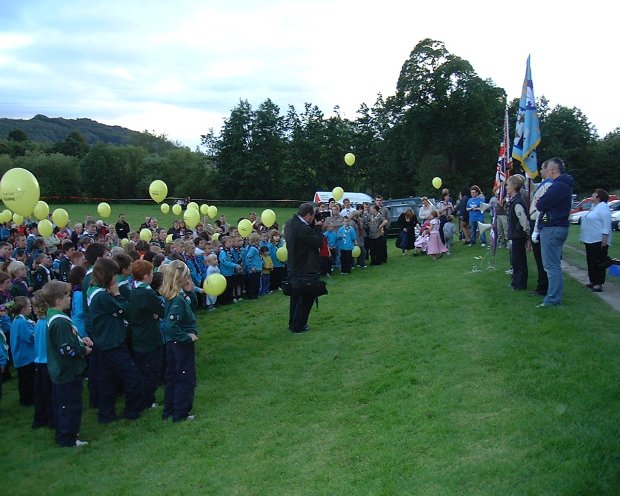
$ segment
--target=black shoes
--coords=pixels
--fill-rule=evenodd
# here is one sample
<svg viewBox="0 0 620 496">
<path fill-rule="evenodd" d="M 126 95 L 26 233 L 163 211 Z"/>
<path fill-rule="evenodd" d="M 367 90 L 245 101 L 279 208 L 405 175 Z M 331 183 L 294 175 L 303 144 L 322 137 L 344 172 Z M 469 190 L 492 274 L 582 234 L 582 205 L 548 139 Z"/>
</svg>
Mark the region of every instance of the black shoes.
<svg viewBox="0 0 620 496">
<path fill-rule="evenodd" d="M 310 330 L 310 326 L 307 324 L 302 328 L 304 329 L 296 331 L 291 329 L 289 330 L 294 333 L 301 333 L 306 332 Z"/>
</svg>

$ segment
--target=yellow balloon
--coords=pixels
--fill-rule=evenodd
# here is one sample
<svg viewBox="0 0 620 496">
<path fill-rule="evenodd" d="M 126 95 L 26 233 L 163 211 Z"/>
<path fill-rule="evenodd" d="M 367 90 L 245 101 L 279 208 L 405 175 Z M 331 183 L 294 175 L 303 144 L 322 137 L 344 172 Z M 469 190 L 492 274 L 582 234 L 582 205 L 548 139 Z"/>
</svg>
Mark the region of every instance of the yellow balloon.
<svg viewBox="0 0 620 496">
<path fill-rule="evenodd" d="M 220 234 L 216 232 L 217 233 L 214 233 L 211 237 L 212 240 L 218 240 L 220 236 Z"/>
<path fill-rule="evenodd" d="M 286 262 L 288 258 L 288 252 L 285 246 L 280 246 L 276 251 L 276 257 L 279 261 L 284 262 Z"/>
<path fill-rule="evenodd" d="M 13 222 L 17 225 L 21 225 L 23 223 L 24 219 L 25 218 L 21 215 L 17 213 L 13 213 L 12 220 L 13 218 Z"/>
<path fill-rule="evenodd" d="M 160 209 L 163 214 L 168 214 L 170 210 L 170 206 L 166 203 L 162 203 L 164 204 L 161 204 Z"/>
<path fill-rule="evenodd" d="M 212 205 L 208 207 L 208 215 L 210 218 L 214 218 L 217 216 L 218 212 L 218 210 L 216 206 Z"/>
<path fill-rule="evenodd" d="M 348 153 L 344 155 L 344 160 L 347 166 L 353 166 L 355 162 L 355 155 L 352 153 Z"/>
<path fill-rule="evenodd" d="M 354 246 L 353 251 L 352 249 L 352 254 L 353 258 L 356 258 L 360 256 L 361 254 L 361 248 L 358 246 Z"/>
<path fill-rule="evenodd" d="M 140 232 L 139 235 L 140 239 L 148 242 L 151 241 L 152 237 L 152 232 L 151 230 L 147 228 L 143 228 Z"/>
<path fill-rule="evenodd" d="M 125 247 L 129 242 L 130 241 L 126 238 L 122 238 L 120 241 L 120 245 L 123 247 Z"/>
<path fill-rule="evenodd" d="M 168 189 L 166 183 L 161 180 L 155 180 L 150 184 L 149 189 L 149 193 L 152 199 L 158 203 L 161 203 L 167 197 L 168 193 Z"/>
<path fill-rule="evenodd" d="M 434 177 L 432 180 L 432 185 L 433 185 L 435 189 L 437 189 L 441 188 L 442 184 L 442 182 L 441 178 L 437 177 Z"/>
<path fill-rule="evenodd" d="M 98 214 L 102 217 L 105 218 L 109 217 L 111 213 L 111 208 L 109 204 L 105 202 L 102 202 L 98 205 L 97 210 Z"/>
<path fill-rule="evenodd" d="M 196 210 L 197 211 L 199 211 L 199 205 L 197 203 L 193 202 L 189 202 L 186 207 L 186 209 L 188 209 L 192 208 Z"/>
<path fill-rule="evenodd" d="M 225 277 L 218 273 L 214 273 L 207 277 L 204 282 L 203 287 L 204 291 L 209 295 L 214 296 L 218 296 L 222 294 L 225 290 L 227 285 Z"/>
<path fill-rule="evenodd" d="M 39 221 L 38 226 L 38 230 L 40 235 L 44 237 L 48 237 L 52 235 L 53 231 L 53 226 L 51 222 L 47 219 L 43 219 Z"/>
<path fill-rule="evenodd" d="M 165 241 L 168 245 L 169 244 L 173 242 L 173 236 L 172 234 L 168 234 L 166 237 Z"/>
<path fill-rule="evenodd" d="M 344 190 L 340 187 L 335 187 L 332 191 L 332 196 L 334 199 L 334 200 L 338 201 L 342 198 L 344 194 Z"/>
<path fill-rule="evenodd" d="M 0 184 L 0 188 L 3 202 L 8 208 L 22 216 L 29 216 L 33 211 L 39 200 L 40 194 L 40 189 L 39 184 L 35 176 L 28 170 L 21 168 L 14 168 L 7 171 L 2 177 Z"/>
<path fill-rule="evenodd" d="M 5 223 L 9 222 L 12 218 L 12 213 L 10 210 L 6 209 L 0 213 L 0 221 L 1 223 Z"/>
<path fill-rule="evenodd" d="M 180 215 L 182 211 L 182 207 L 178 204 L 174 204 L 172 207 L 172 211 L 174 215 Z"/>
<path fill-rule="evenodd" d="M 38 201 L 33 211 L 34 216 L 39 220 L 42 220 L 47 218 L 49 214 L 49 208 L 48 204 L 44 201 Z"/>
<path fill-rule="evenodd" d="M 261 221 L 265 226 L 269 228 L 270 227 L 274 224 L 276 219 L 276 215 L 274 211 L 270 209 L 267 209 L 262 212 L 261 217 Z"/>
<path fill-rule="evenodd" d="M 247 238 L 252 232 L 252 224 L 250 220 L 248 219 L 242 219 L 239 223 L 237 227 L 240 235 L 245 238 Z"/>
<path fill-rule="evenodd" d="M 184 220 L 187 226 L 194 229 L 200 220 L 200 215 L 197 209 L 192 208 L 188 208 L 184 214 Z"/>
<path fill-rule="evenodd" d="M 200 207 L 200 212 L 203 216 L 207 216 L 208 214 L 209 206 L 206 204 L 202 204 Z"/>
<path fill-rule="evenodd" d="M 52 216 L 53 221 L 58 227 L 63 228 L 68 224 L 69 218 L 67 211 L 61 208 L 58 208 L 53 211 Z"/>
</svg>

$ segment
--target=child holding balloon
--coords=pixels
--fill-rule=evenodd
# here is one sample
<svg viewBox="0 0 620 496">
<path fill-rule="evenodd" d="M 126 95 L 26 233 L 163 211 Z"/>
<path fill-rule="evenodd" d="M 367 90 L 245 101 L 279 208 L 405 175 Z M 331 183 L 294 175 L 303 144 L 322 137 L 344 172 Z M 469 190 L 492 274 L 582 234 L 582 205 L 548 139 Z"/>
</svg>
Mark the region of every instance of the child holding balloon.
<svg viewBox="0 0 620 496">
<path fill-rule="evenodd" d="M 224 292 L 220 297 L 220 303 L 225 305 L 233 302 L 233 288 L 236 282 L 236 275 L 241 269 L 241 265 L 236 262 L 232 252 L 233 240 L 230 236 L 223 236 L 221 239 L 222 246 L 218 256 L 221 274 L 226 278 L 226 288 Z"/>
<path fill-rule="evenodd" d="M 218 264 L 218 258 L 214 253 L 210 253 L 206 258 L 207 269 L 206 274 L 206 278 L 213 274 L 220 274 L 220 270 Z M 217 299 L 217 296 L 207 294 L 206 296 L 207 310 L 214 310 Z"/>
<path fill-rule="evenodd" d="M 350 274 L 352 269 L 353 264 L 352 251 L 357 238 L 355 229 L 350 226 L 350 220 L 348 216 L 344 216 L 343 221 L 343 226 L 339 228 L 337 236 L 341 259 L 341 272 L 343 275 Z"/>
<path fill-rule="evenodd" d="M 195 361 L 195 342 L 198 338 L 197 324 L 194 312 L 197 302 L 189 270 L 182 261 L 172 261 L 165 272 L 163 284 L 159 292 L 165 299 L 165 320 L 166 324 L 165 335 L 166 359 L 167 364 L 164 385 L 164 409 L 162 415 L 163 421 L 172 418 L 173 422 L 177 422 L 195 419 L 190 413 L 193 407 L 194 393 L 196 384 Z"/>
</svg>

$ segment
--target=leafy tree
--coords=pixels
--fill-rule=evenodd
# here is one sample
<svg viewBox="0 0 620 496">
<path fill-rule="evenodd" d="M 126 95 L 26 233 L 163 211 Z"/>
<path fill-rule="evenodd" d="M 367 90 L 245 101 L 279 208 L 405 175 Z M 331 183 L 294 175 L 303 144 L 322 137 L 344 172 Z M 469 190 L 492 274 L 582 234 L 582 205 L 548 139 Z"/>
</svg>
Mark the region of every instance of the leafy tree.
<svg viewBox="0 0 620 496">
<path fill-rule="evenodd" d="M 89 146 L 82 135 L 77 131 L 72 131 L 67 136 L 64 141 L 56 143 L 52 146 L 51 151 L 53 153 L 60 153 L 64 155 L 77 157 L 80 158 L 84 157 L 89 150 Z"/>
<path fill-rule="evenodd" d="M 291 137 L 288 149 L 287 166 L 283 179 L 284 190 L 288 193 L 288 198 L 308 199 L 316 190 L 327 190 L 330 183 L 330 172 L 324 161 L 324 152 L 326 147 L 324 115 L 316 105 L 305 103 L 303 114 L 298 115 L 293 106 L 290 106 L 285 120 L 286 122 L 287 134 Z"/>
<path fill-rule="evenodd" d="M 405 162 L 400 172 L 414 175 L 414 183 L 408 187 L 420 188 L 422 192 L 431 192 L 430 183 L 433 176 L 441 176 L 446 184 L 458 184 L 476 182 L 484 185 L 492 182 L 499 138 L 501 134 L 505 96 L 504 91 L 477 76 L 468 62 L 448 52 L 442 42 L 427 39 L 418 43 L 403 66 L 398 80 L 395 104 L 396 122 L 395 127 L 401 127 L 402 151 L 405 155 Z"/>
<path fill-rule="evenodd" d="M 100 144 L 93 146 L 89 153 L 85 156 L 81 163 L 82 190 L 83 194 L 99 198 L 112 198 L 117 196 L 119 176 L 118 172 L 119 166 L 118 160 L 114 160 L 113 154 L 112 150 L 108 150 L 108 145 Z"/>
<path fill-rule="evenodd" d="M 282 173 L 286 156 L 286 140 L 284 134 L 284 119 L 280 114 L 280 108 L 269 99 L 260 105 L 256 111 L 252 113 L 251 124 L 251 138 L 248 149 L 249 159 L 247 166 L 243 172 L 244 182 L 249 181 L 255 186 L 247 198 L 253 199 L 282 198 L 283 192 L 282 186 L 283 182 Z"/>
<path fill-rule="evenodd" d="M 571 169 L 569 165 L 569 173 L 573 174 L 576 178 L 576 186 L 575 190 L 585 194 L 589 194 L 596 188 L 602 188 L 610 192 L 620 190 L 620 128 L 618 128 L 601 139 L 589 145 L 582 157 L 584 163 Z"/>
<path fill-rule="evenodd" d="M 79 160 L 77 157 L 67 156 L 57 153 L 52 154 L 36 153 L 25 157 L 21 157 L 15 160 L 15 166 L 25 168 L 29 170 L 37 177 L 40 187 L 42 196 L 58 198 L 60 202 L 69 199 L 73 199 L 81 195 L 81 182 Z"/>
<path fill-rule="evenodd" d="M 129 140 L 128 144 L 131 145 L 143 148 L 152 154 L 160 155 L 164 155 L 171 150 L 180 147 L 179 144 L 171 141 L 166 134 L 161 134 L 157 135 L 146 130 L 145 130 L 140 133 L 134 133 Z"/>
<path fill-rule="evenodd" d="M 8 134 L 8 140 L 16 142 L 23 142 L 28 141 L 28 135 L 23 130 L 19 129 L 12 129 Z"/>
<path fill-rule="evenodd" d="M 217 143 L 217 153 L 215 163 L 217 170 L 217 181 L 223 198 L 232 198 L 247 197 L 252 194 L 253 183 L 252 178 L 246 174 L 246 168 L 250 160 L 249 150 L 251 135 L 252 109 L 250 103 L 246 100 L 240 102 L 232 111 L 230 117 L 226 119 Z"/>
<path fill-rule="evenodd" d="M 596 139 L 596 132 L 583 113 L 577 108 L 569 108 L 558 105 L 541 118 L 541 130 L 542 138 L 538 153 L 540 158 L 544 159 L 556 156 L 561 157 L 565 160 L 569 172 L 575 176 L 575 190 L 589 189 L 593 183 L 591 179 L 596 179 L 596 168 L 592 161 L 593 145 Z"/>
</svg>

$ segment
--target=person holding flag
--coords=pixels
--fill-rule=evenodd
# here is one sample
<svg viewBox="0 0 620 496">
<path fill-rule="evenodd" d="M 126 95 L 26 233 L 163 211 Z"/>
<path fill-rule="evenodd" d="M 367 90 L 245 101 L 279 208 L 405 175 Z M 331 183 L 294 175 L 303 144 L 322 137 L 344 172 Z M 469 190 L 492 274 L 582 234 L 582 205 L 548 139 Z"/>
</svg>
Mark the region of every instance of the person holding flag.
<svg viewBox="0 0 620 496">
<path fill-rule="evenodd" d="M 539 240 L 539 229 L 537 225 L 538 218 L 540 214 L 537 207 L 537 202 L 545 193 L 549 188 L 553 182 L 548 176 L 547 166 L 549 162 L 545 161 L 541 166 L 540 175 L 542 180 L 535 190 L 530 202 L 530 210 L 529 208 L 532 247 L 532 251 L 537 268 L 537 282 L 536 289 L 530 292 L 530 296 L 546 296 L 548 288 L 548 277 L 543 265 L 542 259 L 541 246 Z"/>
</svg>

